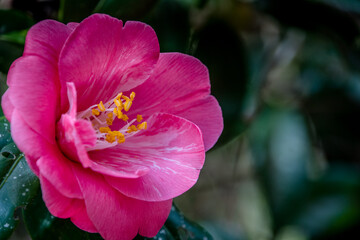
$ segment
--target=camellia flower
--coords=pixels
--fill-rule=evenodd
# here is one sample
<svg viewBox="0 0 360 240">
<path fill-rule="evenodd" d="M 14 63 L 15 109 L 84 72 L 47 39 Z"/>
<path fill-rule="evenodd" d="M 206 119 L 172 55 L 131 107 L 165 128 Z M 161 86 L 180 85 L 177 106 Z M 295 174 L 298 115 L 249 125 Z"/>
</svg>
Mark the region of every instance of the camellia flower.
<svg viewBox="0 0 360 240">
<path fill-rule="evenodd" d="M 170 211 L 173 198 L 183 193 L 195 184 L 204 162 L 205 151 L 212 147 L 217 140 L 223 128 L 221 110 L 215 98 L 210 95 L 210 83 L 207 69 L 200 61 L 190 56 L 178 53 L 159 53 L 158 41 L 154 30 L 144 23 L 128 21 L 125 25 L 119 20 L 103 14 L 95 14 L 79 23 L 63 24 L 53 20 L 45 20 L 33 26 L 28 33 L 23 55 L 12 64 L 8 74 L 8 89 L 2 98 L 2 106 L 6 117 L 11 123 L 12 136 L 19 149 L 24 152 L 27 162 L 40 180 L 44 203 L 55 217 L 68 218 L 79 228 L 89 232 L 98 232 L 106 239 L 132 239 L 138 234 L 148 237 L 155 236 L 166 220 Z"/>
</svg>

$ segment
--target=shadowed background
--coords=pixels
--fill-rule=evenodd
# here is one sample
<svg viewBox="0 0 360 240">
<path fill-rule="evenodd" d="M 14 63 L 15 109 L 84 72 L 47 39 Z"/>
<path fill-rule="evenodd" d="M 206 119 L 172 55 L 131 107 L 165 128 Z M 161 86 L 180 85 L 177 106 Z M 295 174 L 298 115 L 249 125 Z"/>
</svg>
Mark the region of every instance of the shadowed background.
<svg viewBox="0 0 360 240">
<path fill-rule="evenodd" d="M 216 239 L 273 240 L 315 240 L 356 239 L 360 237 L 360 29 L 360 1 L 356 0 L 126 0 L 53 0 L 0 0 L 0 66 L 1 94 L 6 90 L 6 75 L 11 62 L 21 55 L 27 29 L 42 19 L 51 18 L 65 22 L 80 21 L 94 12 L 103 12 L 124 20 L 139 20 L 149 24 L 156 30 L 162 52 L 176 51 L 192 55 L 200 59 L 209 69 L 213 93 L 222 107 L 225 127 L 223 133 L 215 147 L 207 153 L 206 163 L 197 184 L 190 191 L 175 199 L 176 204 L 185 216 L 203 226 Z M 13 234 L 12 239 L 25 239 L 26 231 L 21 227 Z"/>
</svg>

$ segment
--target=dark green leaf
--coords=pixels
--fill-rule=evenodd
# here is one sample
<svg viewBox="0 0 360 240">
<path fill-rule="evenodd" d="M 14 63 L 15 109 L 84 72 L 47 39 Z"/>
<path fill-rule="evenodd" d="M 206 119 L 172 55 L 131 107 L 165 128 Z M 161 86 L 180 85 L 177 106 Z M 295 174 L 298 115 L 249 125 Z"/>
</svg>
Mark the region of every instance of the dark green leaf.
<svg viewBox="0 0 360 240">
<path fill-rule="evenodd" d="M 0 200 L 1 198 L 0 207 L 0 239 L 5 239 L 9 237 L 18 223 L 18 216 L 15 210 L 21 207 L 26 206 L 33 197 L 39 187 L 39 183 L 38 179 L 29 168 L 23 156 L 24 155 L 18 155 L 15 161 L 12 162 L 12 164 L 7 173 L 1 180 L 0 187 Z"/>
<path fill-rule="evenodd" d="M 21 56 L 23 51 L 23 47 L 20 45 L 6 41 L 2 40 L 0 40 L 0 72 L 2 72 L 7 73 L 13 61 Z"/>
<path fill-rule="evenodd" d="M 133 240 L 152 240 L 150 239 L 155 240 L 174 240 L 174 238 L 167 228 L 165 227 L 167 226 L 163 226 L 159 232 L 155 237 L 151 238 L 149 238 L 143 237 L 139 235 Z"/>
<path fill-rule="evenodd" d="M 30 27 L 34 24 L 33 20 L 27 15 L 19 11 L 13 10 L 6 10 L 0 9 L 0 35 L 7 33 L 14 32 L 12 31 L 17 31 L 26 29 Z"/>
<path fill-rule="evenodd" d="M 16 31 L 1 35 L 0 36 L 0 40 L 2 40 L 14 43 L 21 45 L 23 45 L 25 44 L 25 40 L 28 30 L 23 30 L 19 31 Z"/>
<path fill-rule="evenodd" d="M 124 20 L 139 20 L 152 10 L 153 6 L 159 1 L 157 0 L 100 0 L 94 11 L 96 12 L 105 13 Z"/>
<path fill-rule="evenodd" d="M 83 231 L 78 228 L 68 219 L 62 219 L 54 217 L 47 209 L 42 199 L 41 191 L 39 189 L 36 196 L 32 202 L 23 210 L 24 221 L 31 236 L 33 240 L 54 240 L 58 239 L 75 240 L 99 240 L 103 238 L 98 234 L 94 234 Z"/>
<path fill-rule="evenodd" d="M 1 116 L 0 119 L 0 149 L 1 149 L 7 145 L 12 142 L 10 130 L 10 123 L 6 120 L 4 116 Z"/>
<path fill-rule="evenodd" d="M 173 205 L 169 216 L 165 224 L 165 226 L 176 240 L 189 240 L 194 239 L 211 240 L 212 238 L 208 232 L 196 223 L 189 220 L 183 215 L 175 205 Z"/>
<path fill-rule="evenodd" d="M 161 52 L 186 52 L 188 48 L 190 35 L 189 10 L 181 1 L 177 0 L 162 0 L 159 2 L 152 13 L 144 20 L 153 27 L 156 33 L 159 40 Z"/>
<path fill-rule="evenodd" d="M 85 18 L 92 14 L 93 10 L 97 4 L 98 4 L 99 0 L 79 0 L 73 1 L 75 0 L 60 0 L 60 8 L 58 14 L 58 19 L 63 22 L 79 22 L 83 20 Z"/>
<path fill-rule="evenodd" d="M 245 60 L 245 49 L 242 41 L 232 27 L 225 22 L 217 20 L 212 20 L 202 29 L 194 34 L 193 42 L 196 42 L 194 52 L 194 56 L 200 59 L 209 69 L 212 93 L 217 99 L 222 109 L 222 113 L 224 118 L 224 129 L 219 142 L 227 141 L 239 135 L 244 129 L 244 123 L 241 117 L 241 103 L 244 96 L 248 78 Z"/>
</svg>

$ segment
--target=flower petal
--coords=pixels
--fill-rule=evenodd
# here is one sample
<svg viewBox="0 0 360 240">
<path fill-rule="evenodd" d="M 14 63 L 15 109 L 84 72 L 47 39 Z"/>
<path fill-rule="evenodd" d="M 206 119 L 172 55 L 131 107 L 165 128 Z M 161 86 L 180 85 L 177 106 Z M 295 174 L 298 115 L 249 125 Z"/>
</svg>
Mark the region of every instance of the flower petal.
<svg viewBox="0 0 360 240">
<path fill-rule="evenodd" d="M 55 141 L 55 130 L 56 114 L 59 92 L 59 87 L 57 83 L 57 74 L 56 70 L 49 62 L 42 58 L 37 56 L 27 56 L 20 58 L 14 62 L 9 71 L 8 78 L 9 89 L 8 90 L 8 97 L 13 105 L 19 112 L 23 116 L 23 120 L 36 132 L 45 138 L 50 143 Z"/>
<path fill-rule="evenodd" d="M 151 237 L 155 236 L 165 222 L 171 209 L 171 200 L 160 202 L 146 202 L 126 197 L 108 185 L 101 175 L 74 165 L 74 171 L 77 177 L 84 196 L 87 212 L 89 217 L 103 238 L 110 240 L 116 240 L 120 237 L 124 240 L 129 240 L 134 238 L 138 232 L 147 237 Z"/>
<path fill-rule="evenodd" d="M 83 200 L 83 205 L 75 215 L 71 217 L 71 221 L 79 228 L 85 231 L 93 233 L 99 232 L 98 231 L 90 219 L 86 211 L 86 207 L 84 202 Z"/>
<path fill-rule="evenodd" d="M 152 28 L 143 23 L 128 21 L 123 28 L 121 21 L 104 14 L 94 14 L 81 22 L 75 29 L 69 37 L 60 55 L 59 66 L 59 71 L 62 88 L 62 109 L 66 110 L 67 106 L 66 89 L 65 82 L 69 81 L 75 83 L 78 94 L 78 111 L 84 110 L 89 106 L 97 103 L 101 101 L 106 101 L 115 96 L 120 91 L 125 91 L 135 87 L 145 81 L 149 76 L 158 59 L 159 53 L 159 47 L 156 35 Z"/>
<path fill-rule="evenodd" d="M 9 98 L 9 91 L 6 91 L 3 95 L 1 99 L 1 103 L 3 111 L 5 116 L 8 120 L 10 122 L 11 122 L 11 118 L 14 107 Z"/>
<path fill-rule="evenodd" d="M 64 195 L 68 197 L 78 198 L 82 198 L 82 194 L 72 171 L 71 166 L 72 162 L 61 154 L 56 144 L 57 143 L 50 143 L 40 135 L 31 129 L 23 119 L 19 112 L 15 109 L 12 115 L 12 121 L 11 128 L 13 140 L 22 152 L 24 152 L 27 162 L 36 175 L 42 175 L 56 187 Z M 28 144 L 33 142 L 37 144 Z"/>
<path fill-rule="evenodd" d="M 61 50 L 65 42 L 72 30 L 73 29 L 61 23 L 54 20 L 45 20 L 38 23 L 31 27 L 27 34 L 24 52 L 24 56 L 30 55 L 34 55 L 39 56 L 47 60 L 56 66 L 57 66 L 58 58 Z"/>
<path fill-rule="evenodd" d="M 76 214 L 83 205 L 83 199 L 69 198 L 61 194 L 47 179 L 40 175 L 40 180 L 42 192 L 42 196 L 45 203 L 51 214 L 57 217 L 62 218 L 68 218 Z"/>
<path fill-rule="evenodd" d="M 131 108 L 131 118 L 137 114 L 141 114 L 146 117 L 156 112 L 164 112 L 176 115 L 187 119 L 195 123 L 202 131 L 205 148 L 207 150 L 213 146 L 222 132 L 223 126 L 223 122 L 221 110 L 217 101 L 210 95 L 210 86 L 208 70 L 198 59 L 184 54 L 176 53 L 162 53 L 153 73 L 149 79 L 141 85 L 131 91 L 136 92 L 136 97 Z"/>
<path fill-rule="evenodd" d="M 173 198 L 185 192 L 196 183 L 200 170 L 203 165 L 205 156 L 201 132 L 197 126 L 188 120 L 169 114 L 157 114 L 147 119 L 148 124 L 148 128 L 131 137 L 127 138 L 125 143 L 121 144 L 109 149 L 91 152 L 89 155 L 94 161 L 100 161 L 105 157 L 115 165 L 119 162 L 126 162 L 130 165 L 144 166 L 150 169 L 148 173 L 138 178 L 132 179 L 105 176 L 105 179 L 114 187 L 126 196 L 146 201 L 161 201 Z"/>
</svg>

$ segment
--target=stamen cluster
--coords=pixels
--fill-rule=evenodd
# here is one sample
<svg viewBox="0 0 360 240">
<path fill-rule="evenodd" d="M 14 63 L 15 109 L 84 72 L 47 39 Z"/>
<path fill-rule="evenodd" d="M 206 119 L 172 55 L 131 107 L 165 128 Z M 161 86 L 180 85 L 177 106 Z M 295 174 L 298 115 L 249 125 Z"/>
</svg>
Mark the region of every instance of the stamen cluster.
<svg viewBox="0 0 360 240">
<path fill-rule="evenodd" d="M 110 143 L 113 147 L 113 143 L 118 144 L 124 143 L 126 136 L 133 135 L 136 131 L 147 129 L 147 121 L 142 122 L 143 118 L 141 115 L 137 115 L 136 119 L 134 119 L 129 122 L 129 117 L 124 113 L 129 111 L 131 107 L 135 97 L 135 92 L 131 92 L 129 97 L 124 95 L 121 91 L 115 98 L 111 100 L 104 104 L 101 100 L 99 104 L 92 106 L 83 112 L 79 113 L 78 117 L 84 118 L 91 121 L 96 133 L 97 139 L 97 145 L 105 145 L 104 147 Z M 121 129 L 113 130 L 109 127 L 112 126 L 116 117 L 126 123 Z M 136 120 L 140 124 L 133 124 Z"/>
</svg>

